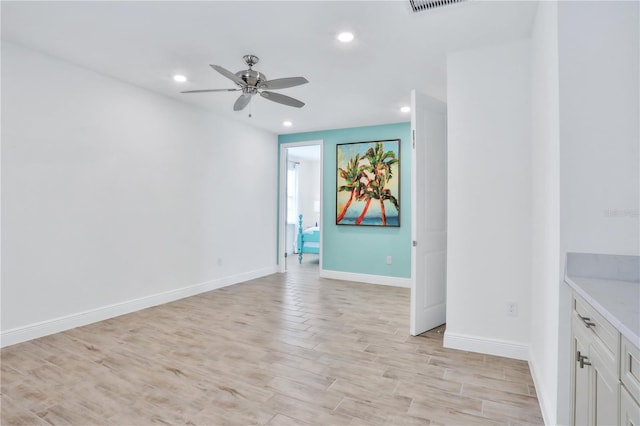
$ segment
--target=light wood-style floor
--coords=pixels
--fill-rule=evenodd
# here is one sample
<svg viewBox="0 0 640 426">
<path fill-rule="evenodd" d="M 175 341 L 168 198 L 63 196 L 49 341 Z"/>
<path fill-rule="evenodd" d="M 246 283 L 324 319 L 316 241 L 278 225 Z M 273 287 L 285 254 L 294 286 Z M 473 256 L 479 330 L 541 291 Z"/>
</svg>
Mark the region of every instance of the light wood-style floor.
<svg viewBox="0 0 640 426">
<path fill-rule="evenodd" d="M 1 354 L 1 425 L 35 424 L 118 425 L 178 424 L 185 425 L 320 425 L 543 424 L 527 362 L 443 349 L 441 328 L 415 338 L 408 335 L 409 289 L 319 279 L 316 265 L 306 262 L 299 266 L 291 263 L 288 274 L 277 274 L 2 349 Z"/>
</svg>

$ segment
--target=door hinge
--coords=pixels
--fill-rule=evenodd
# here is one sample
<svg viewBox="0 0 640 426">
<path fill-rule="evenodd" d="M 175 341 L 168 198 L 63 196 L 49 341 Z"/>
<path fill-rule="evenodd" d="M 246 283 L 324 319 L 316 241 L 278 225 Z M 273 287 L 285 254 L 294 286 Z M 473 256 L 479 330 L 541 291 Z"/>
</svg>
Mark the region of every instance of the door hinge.
<svg viewBox="0 0 640 426">
<path fill-rule="evenodd" d="M 413 148 L 414 150 L 416 146 L 415 143 L 415 128 L 414 130 L 413 128 L 412 133 Z"/>
<path fill-rule="evenodd" d="M 417 247 L 417 241 L 415 240 L 412 241 L 412 246 L 415 247 Z"/>
</svg>

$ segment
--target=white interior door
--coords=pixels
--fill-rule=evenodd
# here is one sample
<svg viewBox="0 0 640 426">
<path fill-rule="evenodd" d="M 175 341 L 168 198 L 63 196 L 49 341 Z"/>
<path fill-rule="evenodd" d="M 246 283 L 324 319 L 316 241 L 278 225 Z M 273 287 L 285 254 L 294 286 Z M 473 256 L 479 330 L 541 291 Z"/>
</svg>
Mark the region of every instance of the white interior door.
<svg viewBox="0 0 640 426">
<path fill-rule="evenodd" d="M 414 90 L 411 94 L 413 151 L 412 160 L 412 276 L 410 334 L 415 336 L 445 323 L 446 319 L 446 244 L 447 164 L 446 105 L 440 101 L 419 93 Z"/>
</svg>

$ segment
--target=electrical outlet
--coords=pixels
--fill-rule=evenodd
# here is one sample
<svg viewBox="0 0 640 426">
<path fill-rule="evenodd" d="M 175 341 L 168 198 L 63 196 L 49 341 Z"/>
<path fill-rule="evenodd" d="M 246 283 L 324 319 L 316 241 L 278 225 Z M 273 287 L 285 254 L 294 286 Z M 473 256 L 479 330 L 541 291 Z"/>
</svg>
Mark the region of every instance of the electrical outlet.
<svg viewBox="0 0 640 426">
<path fill-rule="evenodd" d="M 393 264 L 392 263 L 392 256 L 387 256 L 386 260 L 386 264 L 389 265 Z"/>
<path fill-rule="evenodd" d="M 518 315 L 518 304 L 515 302 L 507 302 L 506 307 L 506 314 L 509 316 L 517 317 Z"/>
</svg>

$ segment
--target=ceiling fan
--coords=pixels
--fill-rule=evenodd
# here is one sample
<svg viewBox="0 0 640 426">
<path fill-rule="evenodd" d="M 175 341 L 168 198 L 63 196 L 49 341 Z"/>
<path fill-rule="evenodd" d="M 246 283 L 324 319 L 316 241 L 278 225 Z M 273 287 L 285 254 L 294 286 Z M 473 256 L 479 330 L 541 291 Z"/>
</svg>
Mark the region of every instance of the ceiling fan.
<svg viewBox="0 0 640 426">
<path fill-rule="evenodd" d="M 218 65 L 209 65 L 214 69 L 224 76 L 233 81 L 239 87 L 227 89 L 209 89 L 184 91 L 180 93 L 226 92 L 224 91 L 243 91 L 234 104 L 234 111 L 239 111 L 245 108 L 249 103 L 253 95 L 258 94 L 268 100 L 289 106 L 300 108 L 306 104 L 294 98 L 277 93 L 268 91 L 293 87 L 308 83 L 307 79 L 303 77 L 293 77 L 268 80 L 265 75 L 251 68 L 258 63 L 259 59 L 256 55 L 246 55 L 242 57 L 250 69 L 233 73 Z"/>
</svg>

